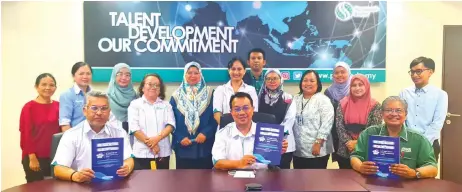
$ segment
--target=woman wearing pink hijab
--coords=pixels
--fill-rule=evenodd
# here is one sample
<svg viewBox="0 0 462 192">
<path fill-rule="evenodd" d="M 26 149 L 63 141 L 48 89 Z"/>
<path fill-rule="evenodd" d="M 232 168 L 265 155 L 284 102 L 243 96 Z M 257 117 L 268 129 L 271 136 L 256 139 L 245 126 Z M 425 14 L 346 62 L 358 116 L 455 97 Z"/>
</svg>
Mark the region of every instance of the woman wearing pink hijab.
<svg viewBox="0 0 462 192">
<path fill-rule="evenodd" d="M 365 128 L 374 125 L 382 124 L 381 104 L 371 97 L 370 84 L 367 77 L 361 74 L 356 74 L 351 78 L 350 91 L 347 96 L 340 100 L 340 104 L 337 108 L 336 117 L 336 124 L 337 132 L 339 137 L 338 148 L 336 152 L 338 156 L 337 160 L 339 165 L 340 169 L 352 169 L 350 162 L 350 154 L 354 149 L 356 145 L 358 136 Z"/>
</svg>

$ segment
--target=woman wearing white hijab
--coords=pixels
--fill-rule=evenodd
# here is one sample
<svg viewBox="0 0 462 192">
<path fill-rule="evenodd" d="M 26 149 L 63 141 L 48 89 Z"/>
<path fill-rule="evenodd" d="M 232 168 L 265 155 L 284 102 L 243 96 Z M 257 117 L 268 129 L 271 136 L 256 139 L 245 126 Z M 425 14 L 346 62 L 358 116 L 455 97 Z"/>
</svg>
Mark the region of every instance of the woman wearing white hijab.
<svg viewBox="0 0 462 192">
<path fill-rule="evenodd" d="M 213 116 L 213 102 L 212 91 L 206 84 L 201 72 L 201 67 L 199 63 L 191 62 L 184 67 L 184 79 L 180 86 L 173 94 L 170 103 L 172 106 L 176 122 L 176 127 L 173 133 L 172 143 L 172 147 L 176 155 L 176 169 L 211 169 L 213 166 L 211 152 L 214 142 L 217 124 Z"/>
<path fill-rule="evenodd" d="M 349 94 L 351 77 L 352 77 L 350 67 L 347 63 L 343 62 L 337 62 L 333 70 L 332 81 L 332 85 L 327 88 L 324 94 L 330 99 L 334 109 L 337 109 L 339 102 L 345 97 Z M 334 148 L 335 151 L 338 151 L 338 144 L 339 140 L 337 132 L 336 123 L 334 118 L 333 127 L 331 131 L 331 135 L 333 140 Z M 332 161 L 336 161 L 338 157 L 336 153 L 332 153 Z"/>
<path fill-rule="evenodd" d="M 295 142 L 293 134 L 293 126 L 295 122 L 296 110 L 296 106 L 292 104 L 292 100 L 293 96 L 288 93 L 283 91 L 283 80 L 280 71 L 276 69 L 268 69 L 265 74 L 263 86 L 259 94 L 259 104 L 258 111 L 264 113 L 273 114 L 276 118 L 276 122 L 284 126 L 284 130 L 290 134 L 287 136 L 288 144 L 287 152 L 282 155 L 281 160 L 279 167 L 283 169 L 290 169 L 290 165 L 293 157 L 293 151 L 295 151 Z"/>
</svg>

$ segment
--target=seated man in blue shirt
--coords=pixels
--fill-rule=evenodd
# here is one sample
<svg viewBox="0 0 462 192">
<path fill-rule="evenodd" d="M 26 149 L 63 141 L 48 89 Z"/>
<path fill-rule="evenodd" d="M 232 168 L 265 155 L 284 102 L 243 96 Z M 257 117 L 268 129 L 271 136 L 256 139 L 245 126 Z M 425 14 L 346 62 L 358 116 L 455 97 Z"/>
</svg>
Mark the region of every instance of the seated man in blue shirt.
<svg viewBox="0 0 462 192">
<path fill-rule="evenodd" d="M 254 111 L 253 102 L 249 94 L 243 92 L 239 92 L 232 96 L 230 100 L 231 112 L 234 122 L 229 124 L 217 132 L 214 144 L 212 150 L 213 162 L 216 169 L 228 170 L 231 169 L 245 169 L 249 168 L 256 169 L 262 169 L 267 168 L 266 164 L 257 163 L 253 153 L 256 129 L 256 123 L 252 122 L 253 113 Z M 282 141 L 282 153 L 286 152 L 288 145 L 287 139 Z"/>
<path fill-rule="evenodd" d="M 446 92 L 435 86 L 429 84 L 429 80 L 435 69 L 435 62 L 430 58 L 420 57 L 413 60 L 410 65 L 410 69 L 409 73 L 415 85 L 407 88 L 400 92 L 400 97 L 406 101 L 409 105 L 406 123 L 407 127 L 412 130 L 425 136 L 426 138 L 433 146 L 436 161 L 438 161 L 440 150 L 440 146 L 438 141 L 440 137 L 440 133 L 444 123 L 448 109 L 448 96 Z"/>
<path fill-rule="evenodd" d="M 102 92 L 92 91 L 86 94 L 86 105 L 83 110 L 86 120 L 65 132 L 62 137 L 59 144 L 52 164 L 54 167 L 54 173 L 57 178 L 80 183 L 85 182 L 90 182 L 95 176 L 95 172 L 91 169 L 92 165 L 91 152 L 91 139 L 110 138 L 124 138 L 124 145 L 123 158 L 125 159 L 123 165 L 116 172 L 120 177 L 124 177 L 128 175 L 132 172 L 134 165 L 134 161 L 132 157 L 132 149 L 131 149 L 127 133 L 120 127 L 113 127 L 106 123 L 109 121 L 110 110 L 108 96 Z"/>
</svg>

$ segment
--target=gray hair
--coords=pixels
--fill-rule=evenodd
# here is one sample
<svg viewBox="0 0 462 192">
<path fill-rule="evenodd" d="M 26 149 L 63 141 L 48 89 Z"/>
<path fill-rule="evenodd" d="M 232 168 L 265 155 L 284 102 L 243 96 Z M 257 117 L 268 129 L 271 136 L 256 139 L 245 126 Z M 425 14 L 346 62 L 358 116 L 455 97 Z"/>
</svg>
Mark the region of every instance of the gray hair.
<svg viewBox="0 0 462 192">
<path fill-rule="evenodd" d="M 105 99 L 109 100 L 109 98 L 107 94 L 107 93 L 100 91 L 95 90 L 93 91 L 93 90 L 87 93 L 86 94 L 86 101 L 87 105 L 89 102 L 88 102 L 91 97 L 101 98 L 105 98 Z"/>
<path fill-rule="evenodd" d="M 408 105 L 406 101 L 398 96 L 390 96 L 386 98 L 382 103 L 382 111 L 384 110 L 387 105 L 391 102 L 397 101 L 401 103 L 407 115 L 407 113 Z"/>
</svg>

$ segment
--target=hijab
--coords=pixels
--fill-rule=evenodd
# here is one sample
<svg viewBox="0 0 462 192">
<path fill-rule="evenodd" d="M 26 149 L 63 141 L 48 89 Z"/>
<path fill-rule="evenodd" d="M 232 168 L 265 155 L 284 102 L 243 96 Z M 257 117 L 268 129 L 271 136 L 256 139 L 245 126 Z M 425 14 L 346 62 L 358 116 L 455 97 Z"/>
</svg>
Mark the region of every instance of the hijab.
<svg viewBox="0 0 462 192">
<path fill-rule="evenodd" d="M 348 95 L 349 89 L 350 88 L 351 72 L 350 68 L 348 64 L 344 62 L 337 62 L 335 66 L 333 71 L 335 74 L 335 69 L 339 67 L 342 67 L 346 69 L 348 74 L 348 80 L 343 83 L 338 83 L 334 81 L 333 82 L 332 84 L 327 90 L 333 100 L 334 99 L 335 101 L 339 101 L 343 98 Z"/>
<path fill-rule="evenodd" d="M 283 90 L 283 79 L 281 75 L 281 72 L 277 69 L 268 69 L 265 74 L 264 77 L 263 87 L 260 91 L 259 95 L 261 96 L 263 93 L 264 98 L 264 102 L 269 105 L 272 106 L 278 101 L 280 96 L 284 93 Z M 266 84 L 266 80 L 267 76 L 271 73 L 275 73 L 279 76 L 280 80 L 280 84 L 275 90 L 271 90 L 267 88 Z"/>
<path fill-rule="evenodd" d="M 370 85 L 369 81 L 367 77 L 361 74 L 355 74 L 351 79 L 351 83 L 357 79 L 363 83 L 365 87 L 365 93 L 361 98 L 357 98 L 350 93 L 349 95 L 341 100 L 340 103 L 344 117 L 345 124 L 359 124 L 366 125 L 369 113 L 377 102 L 377 101 L 372 98 L 371 97 Z"/>
<path fill-rule="evenodd" d="M 131 71 L 130 66 L 124 63 L 120 63 L 115 65 L 112 71 L 111 79 L 110 80 L 108 90 L 108 94 L 110 105 L 111 111 L 118 121 L 127 122 L 127 118 L 128 114 L 127 110 L 132 100 L 136 99 L 137 95 L 133 87 L 132 81 L 130 78 L 130 82 L 127 87 L 121 87 L 117 84 L 116 79 L 117 73 L 123 68 L 127 68 L 130 73 Z"/>
<path fill-rule="evenodd" d="M 185 124 L 190 134 L 194 134 L 199 126 L 200 122 L 200 116 L 206 109 L 210 103 L 211 99 L 211 92 L 209 87 L 207 87 L 203 76 L 201 71 L 201 67 L 199 63 L 195 62 L 190 62 L 184 66 L 184 73 L 183 80 L 179 88 L 174 92 L 172 96 L 175 100 L 177 105 L 178 110 L 185 116 Z M 186 78 L 186 74 L 190 67 L 197 67 L 199 71 L 201 76 L 201 80 L 197 84 L 193 85 L 188 85 Z"/>
</svg>

